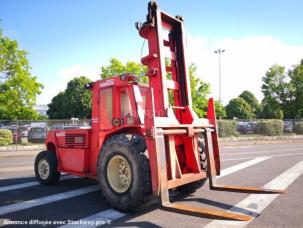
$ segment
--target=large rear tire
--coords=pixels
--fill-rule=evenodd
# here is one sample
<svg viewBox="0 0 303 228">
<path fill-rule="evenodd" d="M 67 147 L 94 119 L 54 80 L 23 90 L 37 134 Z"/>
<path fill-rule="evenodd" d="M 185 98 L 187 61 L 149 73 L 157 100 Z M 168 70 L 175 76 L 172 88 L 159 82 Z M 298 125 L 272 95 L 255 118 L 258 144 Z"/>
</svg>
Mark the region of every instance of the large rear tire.
<svg viewBox="0 0 303 228">
<path fill-rule="evenodd" d="M 106 141 L 100 153 L 97 166 L 97 178 L 101 186 L 101 190 L 105 198 L 111 206 L 121 211 L 135 211 L 141 205 L 148 200 L 152 192 L 150 169 L 148 158 L 144 153 L 146 149 L 145 141 L 143 137 L 136 135 L 131 135 L 121 134 L 119 135 L 113 136 Z"/>
<path fill-rule="evenodd" d="M 35 173 L 37 181 L 43 185 L 54 185 L 58 183 L 60 176 L 60 172 L 57 171 L 57 167 L 58 165 L 56 156 L 55 152 L 49 151 L 42 151 L 36 156 L 35 163 Z"/>
</svg>

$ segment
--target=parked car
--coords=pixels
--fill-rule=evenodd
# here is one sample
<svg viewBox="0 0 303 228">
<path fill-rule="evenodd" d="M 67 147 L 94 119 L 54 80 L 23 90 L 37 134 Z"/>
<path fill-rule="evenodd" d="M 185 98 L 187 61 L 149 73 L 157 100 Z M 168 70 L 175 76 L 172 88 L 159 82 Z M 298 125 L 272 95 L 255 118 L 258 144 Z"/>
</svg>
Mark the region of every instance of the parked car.
<svg viewBox="0 0 303 228">
<path fill-rule="evenodd" d="M 237 131 L 242 134 L 252 134 L 254 131 L 255 124 L 252 122 L 238 122 L 237 125 Z"/>
<path fill-rule="evenodd" d="M 22 140 L 22 138 L 28 138 L 29 131 L 29 127 L 24 126 L 20 126 L 22 127 L 19 127 L 13 131 L 13 142 L 16 143 L 20 143 Z"/>
<path fill-rule="evenodd" d="M 17 126 L 15 125 L 9 125 L 2 127 L 5 129 L 11 130 L 12 132 L 16 130 L 17 128 Z"/>
<path fill-rule="evenodd" d="M 283 124 L 283 132 L 288 133 L 294 132 L 293 131 L 294 126 L 292 121 L 284 121 Z"/>
<path fill-rule="evenodd" d="M 17 126 L 15 125 L 4 125 L 4 127 L 3 125 L 1 129 L 6 129 L 11 131 L 12 133 L 12 139 L 14 142 L 14 134 L 17 128 Z"/>
<path fill-rule="evenodd" d="M 34 143 L 40 143 L 44 142 L 45 138 L 46 140 L 47 132 L 47 128 L 45 127 L 32 127 L 29 132 L 28 135 L 28 141 Z"/>
<path fill-rule="evenodd" d="M 64 125 L 64 129 L 63 127 L 64 130 L 73 129 L 79 129 L 79 125 L 75 125 L 71 124 L 69 125 Z"/>
<path fill-rule="evenodd" d="M 255 131 L 257 123 L 256 121 L 249 121 L 249 126 L 251 127 L 252 133 L 255 133 Z"/>
<path fill-rule="evenodd" d="M 49 129 L 54 130 L 63 130 L 64 128 L 64 124 L 55 124 L 49 127 L 51 128 Z"/>
</svg>

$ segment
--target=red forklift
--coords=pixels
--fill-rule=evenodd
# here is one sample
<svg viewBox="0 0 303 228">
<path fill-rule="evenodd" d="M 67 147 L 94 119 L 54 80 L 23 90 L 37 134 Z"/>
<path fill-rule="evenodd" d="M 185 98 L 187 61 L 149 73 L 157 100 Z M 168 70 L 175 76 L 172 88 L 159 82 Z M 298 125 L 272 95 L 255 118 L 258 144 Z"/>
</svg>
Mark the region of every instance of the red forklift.
<svg viewBox="0 0 303 228">
<path fill-rule="evenodd" d="M 59 180 L 61 172 L 86 177 L 97 179 L 100 184 L 102 194 L 113 207 L 122 211 L 133 211 L 154 197 L 160 197 L 163 207 L 172 209 L 186 213 L 193 213 L 203 216 L 215 218 L 238 220 L 250 220 L 250 216 L 241 214 L 170 202 L 169 197 L 169 190 L 184 189 L 191 191 L 200 187 L 208 178 L 210 189 L 224 191 L 252 193 L 281 193 L 285 191 L 245 187 L 219 185 L 216 181 L 216 176 L 220 175 L 220 161 L 216 119 L 213 98 L 208 101 L 207 118 L 199 118 L 192 108 L 192 102 L 188 69 L 186 58 L 186 44 L 183 18 L 179 16 L 174 17 L 160 10 L 156 2 L 151 1 L 148 5 L 147 22 L 135 24 L 140 36 L 147 40 L 149 53 L 140 60 L 147 68 L 148 84 L 140 84 L 136 76 L 129 74 L 124 74 L 87 84 L 86 88 L 92 91 L 92 116 L 91 129 L 50 130 L 45 142 L 47 150 L 38 154 L 35 161 L 35 171 L 37 180 L 43 185 L 55 185 Z"/>
</svg>

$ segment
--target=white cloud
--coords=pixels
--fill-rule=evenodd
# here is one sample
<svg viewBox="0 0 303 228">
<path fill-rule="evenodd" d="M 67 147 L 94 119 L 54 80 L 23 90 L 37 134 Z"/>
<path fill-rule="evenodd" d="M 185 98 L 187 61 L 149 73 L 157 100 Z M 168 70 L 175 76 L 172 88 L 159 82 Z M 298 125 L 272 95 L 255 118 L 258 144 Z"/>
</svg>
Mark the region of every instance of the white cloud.
<svg viewBox="0 0 303 228">
<path fill-rule="evenodd" d="M 236 97 L 244 90 L 249 90 L 255 94 L 260 101 L 262 98 L 261 88 L 262 82 L 262 77 L 268 69 L 268 68 L 274 64 L 279 64 L 289 68 L 293 65 L 298 63 L 303 57 L 303 45 L 299 46 L 295 46 L 289 45 L 270 36 L 249 36 L 241 39 L 225 38 L 211 41 L 200 37 L 189 36 L 187 40 L 188 46 L 188 51 L 189 63 L 196 63 L 198 66 L 198 73 L 201 78 L 211 84 L 212 94 L 218 100 L 218 55 L 213 52 L 219 48 L 227 50 L 221 56 L 222 88 L 222 99 L 225 104 L 232 98 Z"/>
<path fill-rule="evenodd" d="M 100 79 L 98 75 L 99 74 L 99 70 L 97 67 L 95 68 L 85 66 L 79 65 L 81 64 L 77 64 L 71 66 L 59 69 L 58 72 L 59 76 L 60 76 L 67 82 L 76 77 L 83 76 L 85 76 L 91 79 L 91 80 L 95 80 Z"/>
<path fill-rule="evenodd" d="M 85 66 L 78 64 L 70 66 L 60 68 L 57 72 L 57 76 L 54 76 L 54 77 L 51 84 L 44 85 L 44 90 L 43 88 L 42 94 L 37 97 L 37 103 L 40 104 L 46 104 L 50 103 L 52 98 L 57 95 L 60 91 L 64 91 L 69 81 L 76 77 L 85 76 L 89 78 L 93 81 L 100 79 L 98 75 L 100 70 L 97 66 L 95 67 L 91 67 Z"/>
<path fill-rule="evenodd" d="M 279 64 L 289 68 L 293 65 L 298 63 L 303 57 L 303 45 L 299 46 L 289 45 L 270 36 L 250 36 L 239 39 L 231 38 L 225 38 L 214 40 L 209 40 L 202 37 L 188 36 L 187 40 L 188 48 L 188 63 L 196 63 L 198 66 L 198 75 L 205 81 L 211 83 L 212 95 L 218 100 L 218 55 L 213 52 L 219 48 L 227 50 L 221 55 L 222 83 L 222 98 L 224 105 L 232 98 L 236 97 L 244 90 L 249 90 L 255 94 L 260 101 L 262 98 L 261 88 L 262 81 L 262 77 L 271 65 L 275 64 Z M 94 81 L 99 79 L 100 66 L 88 66 L 76 64 L 69 66 L 60 68 L 50 84 L 46 84 L 42 94 L 38 96 L 37 103 L 49 103 L 54 96 L 65 89 L 68 81 L 75 77 L 84 75 Z"/>
</svg>

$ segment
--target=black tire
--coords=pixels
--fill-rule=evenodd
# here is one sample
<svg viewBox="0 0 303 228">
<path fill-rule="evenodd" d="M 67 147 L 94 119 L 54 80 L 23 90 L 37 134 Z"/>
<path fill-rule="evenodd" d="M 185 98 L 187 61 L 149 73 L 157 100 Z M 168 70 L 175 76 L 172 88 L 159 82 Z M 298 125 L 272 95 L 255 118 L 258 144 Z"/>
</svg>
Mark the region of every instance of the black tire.
<svg viewBox="0 0 303 228">
<path fill-rule="evenodd" d="M 60 176 L 60 172 L 57 171 L 57 167 L 58 165 L 56 156 L 55 152 L 49 151 L 42 151 L 36 156 L 35 163 L 35 172 L 36 178 L 40 184 L 45 185 L 54 185 L 58 183 Z M 41 169 L 45 168 L 45 166 L 48 171 L 41 171 Z M 42 174 L 45 173 L 45 177 L 44 174 Z M 39 171 L 40 168 L 40 173 Z"/>
<path fill-rule="evenodd" d="M 112 207 L 121 211 L 135 211 L 150 198 L 152 191 L 150 168 L 149 162 L 147 157 L 144 153 L 146 149 L 146 144 L 144 139 L 142 136 L 134 135 L 131 136 L 123 134 L 119 134 L 108 139 L 102 148 L 99 157 L 97 167 L 97 178 L 101 186 L 101 190 L 105 198 Z M 120 156 L 127 161 L 131 172 L 131 180 L 127 188 L 122 192 L 116 191 L 109 182 L 108 173 L 108 167 L 111 161 Z"/>
<path fill-rule="evenodd" d="M 177 189 L 183 193 L 192 193 L 196 191 L 198 189 L 203 186 L 207 179 L 205 178 L 206 179 L 199 180 L 182 186 Z M 207 167 L 208 169 L 207 162 L 207 157 L 206 155 L 204 142 L 202 137 L 199 137 L 198 140 L 199 152 L 200 158 L 200 162 L 201 170 L 207 172 Z"/>
<path fill-rule="evenodd" d="M 199 137 L 198 140 L 199 151 L 200 159 L 200 163 L 202 171 L 208 172 L 207 171 L 208 166 L 207 163 L 207 158 L 206 151 L 204 143 L 203 138 Z"/>
</svg>

